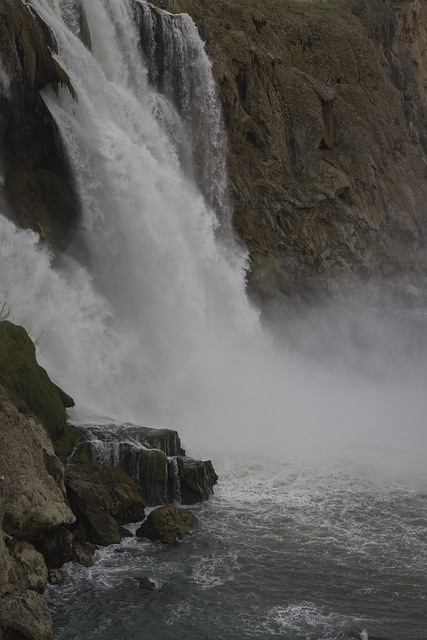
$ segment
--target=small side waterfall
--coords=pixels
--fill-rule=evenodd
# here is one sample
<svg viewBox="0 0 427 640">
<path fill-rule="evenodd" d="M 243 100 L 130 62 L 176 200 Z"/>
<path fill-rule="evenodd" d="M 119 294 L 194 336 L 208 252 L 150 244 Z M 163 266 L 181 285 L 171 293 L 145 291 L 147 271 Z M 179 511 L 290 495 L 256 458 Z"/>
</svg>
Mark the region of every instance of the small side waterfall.
<svg viewBox="0 0 427 640">
<path fill-rule="evenodd" d="M 226 141 L 220 106 L 212 73 L 212 67 L 193 21 L 188 14 L 171 14 L 143 1 L 138 2 L 142 33 L 141 42 L 147 64 L 150 83 L 160 94 L 158 101 L 158 117 L 168 130 L 177 147 L 181 161 L 189 174 L 193 176 L 197 184 L 220 220 L 222 227 L 226 226 L 226 234 L 230 235 L 231 212 L 227 194 Z"/>
<path fill-rule="evenodd" d="M 210 461 L 195 460 L 186 456 L 177 431 L 165 429 L 151 429 L 131 424 L 116 424 L 104 421 L 99 423 L 83 424 L 79 426 L 81 433 L 80 441 L 70 458 L 74 462 L 90 462 L 118 467 L 125 470 L 136 482 L 147 505 L 156 505 L 171 502 L 190 504 L 207 499 L 213 492 L 213 486 L 216 482 L 217 478 Z"/>
</svg>

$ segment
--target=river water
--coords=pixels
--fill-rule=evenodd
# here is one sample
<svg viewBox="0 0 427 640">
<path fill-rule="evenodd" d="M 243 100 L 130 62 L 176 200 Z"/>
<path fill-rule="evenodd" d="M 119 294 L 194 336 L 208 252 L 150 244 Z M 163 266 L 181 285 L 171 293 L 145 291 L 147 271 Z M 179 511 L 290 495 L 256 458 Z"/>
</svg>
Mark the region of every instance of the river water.
<svg viewBox="0 0 427 640">
<path fill-rule="evenodd" d="M 48 595 L 58 640 L 75 639 L 170 640 L 174 639 L 239 640 L 249 639 L 322 640 L 345 637 L 348 632 L 361 632 L 404 640 L 425 639 L 427 626 L 427 490 L 423 481 L 381 477 L 369 466 L 343 459 L 332 466 L 301 463 L 288 464 L 224 458 L 215 462 L 220 475 L 220 482 L 211 501 L 192 508 L 200 521 L 191 537 L 171 547 L 134 538 L 97 552 L 95 565 L 90 569 L 68 564 L 63 585 L 49 588 Z M 137 581 L 147 577 L 156 584 L 156 592 L 142 590 Z"/>
</svg>

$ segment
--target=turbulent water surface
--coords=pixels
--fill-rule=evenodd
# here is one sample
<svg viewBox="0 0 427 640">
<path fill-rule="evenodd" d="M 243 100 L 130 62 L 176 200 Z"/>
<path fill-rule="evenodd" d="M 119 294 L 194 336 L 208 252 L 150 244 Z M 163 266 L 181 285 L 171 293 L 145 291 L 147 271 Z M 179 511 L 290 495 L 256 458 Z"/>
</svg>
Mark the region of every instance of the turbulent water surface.
<svg viewBox="0 0 427 640">
<path fill-rule="evenodd" d="M 287 640 L 311 640 L 340 638 L 353 631 L 400 639 L 425 638 L 427 601 L 426 578 L 427 493 L 416 487 L 378 477 L 362 465 L 341 462 L 332 468 L 292 464 L 288 465 L 224 459 L 216 465 L 222 478 L 214 499 L 193 509 L 201 521 L 192 538 L 169 548 L 133 538 L 98 552 L 95 566 L 89 569 L 71 565 L 67 568 L 64 585 L 48 590 L 58 640 L 75 638 L 135 640 L 139 638 L 233 640 L 283 638 Z M 156 584 L 156 592 L 144 592 L 137 581 L 147 577 Z"/>
<path fill-rule="evenodd" d="M 178 428 L 189 454 L 215 456 L 221 480 L 212 501 L 194 508 L 201 522 L 191 539 L 169 548 L 129 538 L 122 545 L 98 551 L 94 568 L 66 567 L 64 584 L 47 590 L 58 639 L 240 640 L 245 638 L 326 639 L 355 630 L 409 640 L 427 637 L 426 530 L 426 314 L 390 314 L 378 310 L 326 309 L 290 319 L 283 309 L 275 318 L 275 332 L 266 331 L 245 292 L 246 253 L 232 237 L 225 160 L 225 137 L 209 61 L 192 19 L 185 15 L 174 16 L 138 0 L 29 0 L 56 35 L 58 59 L 73 84 L 74 96 L 64 86 L 57 95 L 47 87 L 41 94 L 58 125 L 74 173 L 82 207 L 81 226 L 68 251 L 55 264 L 35 233 L 16 229 L 12 222 L 0 216 L 0 296 L 6 298 L 14 321 L 24 325 L 38 341 L 39 358 L 56 382 L 75 398 L 80 421 L 95 414 L 154 427 Z M 146 594 L 137 578 L 153 579 L 158 589 Z M 7 96 L 7 80 L 0 75 Z"/>
</svg>

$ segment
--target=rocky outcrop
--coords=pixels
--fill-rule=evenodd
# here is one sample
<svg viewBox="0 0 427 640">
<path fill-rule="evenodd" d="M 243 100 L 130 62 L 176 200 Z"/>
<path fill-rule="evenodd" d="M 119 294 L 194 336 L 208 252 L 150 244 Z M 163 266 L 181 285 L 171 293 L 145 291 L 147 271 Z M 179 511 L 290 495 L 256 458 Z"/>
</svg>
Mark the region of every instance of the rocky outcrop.
<svg viewBox="0 0 427 640">
<path fill-rule="evenodd" d="M 79 203 L 71 173 L 57 128 L 39 93 L 45 86 L 51 86 L 57 92 L 62 84 L 73 91 L 69 79 L 52 55 L 56 48 L 56 43 L 50 31 L 28 4 L 17 0 L 2 0 L 0 7 L 0 127 L 0 174 L 4 183 L 0 196 L 0 207 L 21 227 L 33 229 L 54 248 L 66 247 L 68 236 L 79 218 Z"/>
<path fill-rule="evenodd" d="M 195 460 L 185 455 L 178 433 L 174 430 L 162 429 L 158 430 L 131 424 L 116 425 L 111 423 L 99 425 L 79 425 L 80 439 L 70 458 L 75 463 L 94 463 L 112 466 L 126 471 L 135 481 L 146 504 L 152 506 L 172 502 L 191 504 L 209 499 L 218 478 L 210 461 Z"/>
<path fill-rule="evenodd" d="M 169 0 L 168 10 L 189 12 L 195 20 L 211 57 L 229 136 L 229 167 L 237 230 L 249 248 L 251 259 L 250 288 L 264 299 L 279 293 L 311 297 L 325 291 L 334 292 L 340 284 L 364 294 L 379 283 L 408 283 L 424 288 L 427 263 L 426 244 L 427 159 L 425 79 L 427 75 L 427 9 L 420 0 L 382 1 L 351 0 L 344 2 L 277 0 L 260 4 L 254 0 L 206 2 L 198 0 Z"/>
<path fill-rule="evenodd" d="M 52 444 L 43 426 L 36 419 L 24 417 L 9 400 L 2 397 L 0 405 L 0 473 L 3 478 L 1 482 L 3 507 L 3 529 L 8 535 L 18 539 L 35 540 L 43 536 L 45 531 L 64 524 L 71 524 L 75 519 L 64 498 L 61 464 L 55 455 Z M 55 478 L 51 474 L 51 460 L 55 460 Z"/>
<path fill-rule="evenodd" d="M 59 526 L 70 525 L 75 519 L 65 500 L 63 489 L 63 469 L 60 461 L 56 458 L 52 444 L 43 426 L 37 420 L 24 416 L 11 402 L 3 391 L 0 397 L 0 637 L 30 640 L 50 640 L 52 636 L 52 627 L 47 605 L 41 594 L 48 579 L 47 567 L 43 557 L 34 546 L 51 530 Z"/>
<path fill-rule="evenodd" d="M 146 511 L 140 488 L 123 469 L 90 462 L 101 450 L 120 463 L 120 445 L 124 436 L 128 446 L 131 440 L 133 446 L 123 449 L 123 461 L 139 474 L 146 494 L 161 502 L 180 495 L 180 478 L 185 496 L 191 490 L 191 502 L 208 498 L 217 479 L 210 462 L 198 462 L 185 457 L 177 431 L 152 429 L 125 424 L 117 428 L 118 438 L 112 438 L 112 425 L 98 429 L 98 438 L 78 446 L 73 454 L 79 464 L 68 464 L 65 469 L 55 452 L 52 439 L 64 453 L 81 431 L 66 424 L 65 407 L 72 403 L 71 399 L 53 383 L 36 361 L 34 345 L 23 328 L 6 321 L 0 321 L 0 638 L 11 640 L 52 640 L 52 626 L 47 607 L 42 595 L 48 579 L 56 583 L 62 579 L 57 569 L 70 559 L 90 566 L 95 545 L 106 545 L 120 542 L 124 536 L 131 535 L 122 525 L 143 520 Z M 193 515 L 171 506 L 162 516 L 149 519 L 155 526 L 152 534 L 149 523 L 147 533 L 167 542 L 185 536 L 195 520 Z"/>
<path fill-rule="evenodd" d="M 197 519 L 193 513 L 178 507 L 172 504 L 166 504 L 152 511 L 136 533 L 137 536 L 147 538 L 152 541 L 159 541 L 168 544 L 172 544 L 178 540 L 182 539 L 190 534 L 191 530 L 197 522 Z"/>
<path fill-rule="evenodd" d="M 13 592 L 8 592 L 3 595 L 0 600 L 0 636 L 6 640 L 53 640 L 52 624 L 49 613 L 47 604 L 42 596 L 33 591 L 27 590 L 18 590 Z"/>
<path fill-rule="evenodd" d="M 144 516 L 144 503 L 133 480 L 122 470 L 107 466 L 87 465 L 69 465 L 67 468 L 65 482 L 68 496 L 72 510 L 77 517 L 77 523 L 74 533 L 77 540 L 84 543 L 88 542 L 100 545 L 107 545 L 120 542 L 125 535 L 130 535 L 118 525 L 142 520 Z"/>
<path fill-rule="evenodd" d="M 200 461 L 187 457 L 177 457 L 178 475 L 180 482 L 179 490 L 182 504 L 194 504 L 207 499 L 212 493 L 212 487 L 217 483 L 218 477 L 214 469 L 211 461 Z"/>
</svg>

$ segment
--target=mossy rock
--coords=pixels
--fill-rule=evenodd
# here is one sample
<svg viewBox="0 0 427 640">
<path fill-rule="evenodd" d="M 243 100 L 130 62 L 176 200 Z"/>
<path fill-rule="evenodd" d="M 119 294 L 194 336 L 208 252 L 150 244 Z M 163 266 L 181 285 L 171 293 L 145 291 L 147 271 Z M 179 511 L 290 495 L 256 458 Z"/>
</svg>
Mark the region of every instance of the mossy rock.
<svg viewBox="0 0 427 640">
<path fill-rule="evenodd" d="M 93 458 L 92 453 L 91 446 L 89 442 L 80 442 L 76 447 L 69 458 L 69 462 L 75 464 L 89 464 L 93 462 Z"/>
<path fill-rule="evenodd" d="M 179 457 L 177 458 L 181 497 L 182 504 L 192 504 L 206 500 L 213 494 L 213 486 L 217 483 L 218 477 L 214 469 L 211 461 L 205 461 L 195 460 L 185 457 Z"/>
<path fill-rule="evenodd" d="M 77 523 L 74 531 L 76 538 L 79 542 L 106 545 L 119 542 L 127 533 L 120 525 L 129 522 L 136 522 L 143 519 L 145 506 L 135 483 L 123 470 L 104 465 L 94 465 L 75 464 L 66 466 L 65 484 L 71 507 L 77 519 Z"/>
<path fill-rule="evenodd" d="M 23 327 L 18 326 L 8 321 L 1 321 L 0 326 L 0 383 L 7 393 L 9 398 L 22 413 L 32 414 L 41 421 L 51 438 L 57 454 L 63 456 L 71 450 L 77 440 L 78 432 L 76 428 L 66 424 L 66 408 L 74 405 L 73 399 L 51 381 L 47 373 L 37 362 L 34 344 Z"/>
<path fill-rule="evenodd" d="M 138 488 L 134 480 L 123 470 L 118 468 L 105 465 L 101 465 L 91 475 L 91 480 L 96 484 L 104 487 L 109 491 L 111 498 L 108 504 L 108 509 L 113 518 L 120 524 L 124 524 L 142 520 L 144 516 L 145 503 L 139 493 Z M 86 468 L 92 469 L 96 469 L 96 465 L 90 465 Z"/>
<path fill-rule="evenodd" d="M 192 529 L 197 522 L 197 518 L 192 512 L 183 509 L 172 504 L 165 504 L 151 512 L 146 520 L 136 532 L 136 536 L 148 538 L 149 540 L 162 542 L 166 544 L 172 544 L 178 540 L 182 539 L 190 534 Z"/>
</svg>

